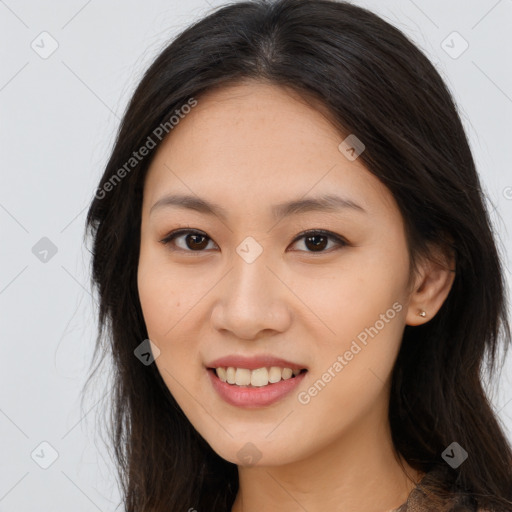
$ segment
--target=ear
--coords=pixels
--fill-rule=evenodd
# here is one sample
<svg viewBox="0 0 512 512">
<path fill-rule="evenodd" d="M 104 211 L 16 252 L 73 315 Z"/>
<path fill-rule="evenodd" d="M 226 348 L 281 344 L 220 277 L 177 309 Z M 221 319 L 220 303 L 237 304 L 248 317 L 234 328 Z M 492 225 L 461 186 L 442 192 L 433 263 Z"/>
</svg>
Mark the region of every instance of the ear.
<svg viewBox="0 0 512 512">
<path fill-rule="evenodd" d="M 455 258 L 453 252 L 448 253 L 437 246 L 432 251 L 431 257 L 424 258 L 422 262 L 418 265 L 417 274 L 414 285 L 411 292 L 406 318 L 406 324 L 413 326 L 424 324 L 433 318 L 437 313 L 446 299 L 449 293 L 455 278 Z M 425 317 L 418 314 L 423 311 L 425 312 Z"/>
</svg>

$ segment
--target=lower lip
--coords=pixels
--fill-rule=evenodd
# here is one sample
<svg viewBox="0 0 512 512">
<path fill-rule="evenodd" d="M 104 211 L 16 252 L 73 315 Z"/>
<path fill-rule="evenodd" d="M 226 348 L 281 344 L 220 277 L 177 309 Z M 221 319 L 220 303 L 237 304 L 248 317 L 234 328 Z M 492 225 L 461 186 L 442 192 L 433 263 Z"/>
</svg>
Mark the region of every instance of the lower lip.
<svg viewBox="0 0 512 512">
<path fill-rule="evenodd" d="M 267 406 L 279 400 L 290 393 L 300 384 L 307 372 L 301 373 L 295 377 L 284 380 L 261 387 L 243 387 L 229 384 L 220 380 L 214 370 L 207 370 L 214 388 L 223 399 L 228 403 L 235 406 L 251 408 L 258 407 Z"/>
</svg>

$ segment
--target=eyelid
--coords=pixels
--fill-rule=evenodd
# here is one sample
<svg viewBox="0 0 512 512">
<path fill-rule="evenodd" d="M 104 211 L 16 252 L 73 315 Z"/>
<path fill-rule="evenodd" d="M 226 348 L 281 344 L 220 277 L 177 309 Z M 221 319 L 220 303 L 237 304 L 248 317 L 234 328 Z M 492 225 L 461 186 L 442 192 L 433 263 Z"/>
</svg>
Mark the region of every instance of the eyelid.
<svg viewBox="0 0 512 512">
<path fill-rule="evenodd" d="M 325 229 L 316 229 L 308 229 L 303 231 L 296 236 L 291 243 L 292 245 L 304 238 L 308 236 L 319 235 L 324 236 L 335 241 L 338 245 L 338 248 L 344 247 L 349 245 L 349 242 L 340 235 Z M 205 237 L 217 245 L 205 232 L 194 228 L 179 228 L 167 234 L 163 239 L 158 241 L 165 245 L 168 245 L 177 237 L 188 234 L 194 234 Z M 325 251 L 293 251 L 296 252 L 302 252 L 312 254 L 328 254 L 333 251 L 333 247 L 329 250 Z M 178 248 L 173 250 L 191 253 L 200 254 L 208 251 L 202 250 L 198 251 L 188 250 Z"/>
</svg>

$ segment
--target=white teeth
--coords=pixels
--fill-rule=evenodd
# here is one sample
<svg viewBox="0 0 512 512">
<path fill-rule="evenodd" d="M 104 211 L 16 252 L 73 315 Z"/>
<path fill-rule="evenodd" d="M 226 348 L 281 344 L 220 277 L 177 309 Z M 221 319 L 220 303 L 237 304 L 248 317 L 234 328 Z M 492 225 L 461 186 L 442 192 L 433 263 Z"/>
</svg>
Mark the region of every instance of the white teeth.
<svg viewBox="0 0 512 512">
<path fill-rule="evenodd" d="M 251 371 L 247 369 L 236 368 L 236 372 L 235 377 L 235 381 L 236 385 L 249 385 L 251 382 Z"/>
<path fill-rule="evenodd" d="M 291 368 L 285 368 L 283 371 L 283 378 L 284 380 L 291 379 L 293 373 Z"/>
<path fill-rule="evenodd" d="M 258 368 L 260 369 L 252 370 L 251 375 L 250 382 L 252 386 L 258 387 L 267 385 L 269 381 L 268 378 L 268 370 L 265 368 Z"/>
<path fill-rule="evenodd" d="M 226 382 L 227 380 L 227 373 L 225 368 L 217 368 L 216 371 L 217 375 L 222 382 Z"/>
<path fill-rule="evenodd" d="M 231 384 L 235 384 L 235 372 L 236 372 L 235 368 L 231 367 L 228 367 L 226 370 L 226 378 L 228 383 Z"/>
<path fill-rule="evenodd" d="M 281 379 L 282 373 L 282 369 L 278 367 L 272 367 L 270 368 L 269 377 L 269 382 L 274 383 L 279 382 Z"/>
<path fill-rule="evenodd" d="M 289 379 L 293 376 L 297 376 L 301 371 L 298 369 L 293 370 L 289 368 L 274 367 L 266 368 L 264 367 L 252 370 L 242 368 L 226 367 L 228 368 L 220 367 L 215 370 L 220 380 L 229 384 L 235 384 L 239 386 L 247 386 L 260 387 L 268 385 L 270 383 L 278 383 L 281 379 L 285 380 Z"/>
<path fill-rule="evenodd" d="M 282 374 L 283 381 L 284 380 L 286 380 L 292 377 L 292 370 L 289 368 L 284 368 Z"/>
</svg>

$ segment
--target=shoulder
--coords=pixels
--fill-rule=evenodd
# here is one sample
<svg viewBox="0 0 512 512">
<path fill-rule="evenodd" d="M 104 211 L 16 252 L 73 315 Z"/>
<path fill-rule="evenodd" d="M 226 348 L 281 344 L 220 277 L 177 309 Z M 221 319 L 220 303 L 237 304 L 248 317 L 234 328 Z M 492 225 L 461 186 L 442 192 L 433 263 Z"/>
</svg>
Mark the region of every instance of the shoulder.
<svg viewBox="0 0 512 512">
<path fill-rule="evenodd" d="M 410 494 L 406 503 L 395 512 L 414 512 L 418 511 L 453 512 L 494 512 L 484 506 L 479 506 L 474 498 L 469 494 L 460 489 L 455 483 L 455 476 L 443 466 L 436 466 L 422 475 L 420 480 Z"/>
</svg>

